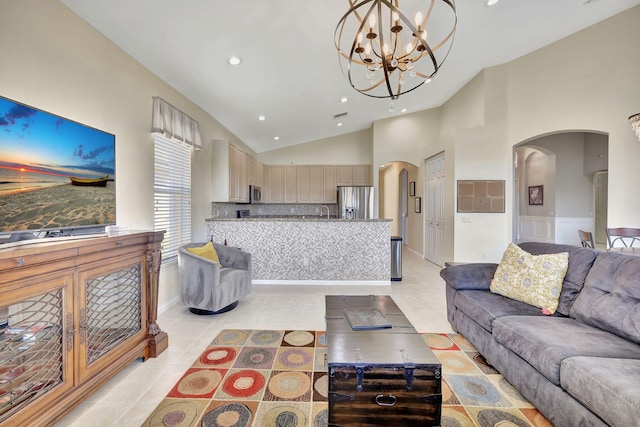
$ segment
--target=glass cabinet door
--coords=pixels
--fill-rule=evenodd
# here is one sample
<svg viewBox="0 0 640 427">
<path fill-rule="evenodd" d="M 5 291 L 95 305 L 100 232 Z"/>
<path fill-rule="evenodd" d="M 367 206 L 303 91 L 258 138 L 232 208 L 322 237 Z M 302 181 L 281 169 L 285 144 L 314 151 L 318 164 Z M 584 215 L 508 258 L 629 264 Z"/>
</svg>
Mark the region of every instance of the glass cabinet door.
<svg viewBox="0 0 640 427">
<path fill-rule="evenodd" d="M 70 355 L 73 348 L 73 314 L 66 306 L 65 300 L 70 288 L 71 277 L 62 277 L 37 285 L 18 287 L 13 291 L 0 293 L 0 383 L 0 424 L 38 399 L 53 399 L 72 386 L 72 373 Z"/>
</svg>

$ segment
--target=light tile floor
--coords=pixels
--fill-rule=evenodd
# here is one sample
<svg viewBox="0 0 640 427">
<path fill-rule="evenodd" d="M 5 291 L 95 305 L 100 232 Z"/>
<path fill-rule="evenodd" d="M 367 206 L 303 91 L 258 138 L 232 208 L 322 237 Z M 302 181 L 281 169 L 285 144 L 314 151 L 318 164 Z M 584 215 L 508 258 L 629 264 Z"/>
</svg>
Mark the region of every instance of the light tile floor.
<svg viewBox="0 0 640 427">
<path fill-rule="evenodd" d="M 385 294 L 390 295 L 419 332 L 453 332 L 446 319 L 446 308 L 444 282 L 439 275 L 441 268 L 423 259 L 413 252 L 403 249 L 403 280 L 387 286 L 337 285 L 254 285 L 251 295 L 242 299 L 235 310 L 216 316 L 199 316 L 192 314 L 181 303 L 174 306 L 159 315 L 158 323 L 169 336 L 169 348 L 158 357 L 145 362 L 135 361 L 55 425 L 59 427 L 105 427 L 109 426 L 128 427 L 140 426 L 183 374 L 219 332 L 226 328 L 261 329 L 291 329 L 324 330 L 324 295 L 356 295 Z"/>
</svg>

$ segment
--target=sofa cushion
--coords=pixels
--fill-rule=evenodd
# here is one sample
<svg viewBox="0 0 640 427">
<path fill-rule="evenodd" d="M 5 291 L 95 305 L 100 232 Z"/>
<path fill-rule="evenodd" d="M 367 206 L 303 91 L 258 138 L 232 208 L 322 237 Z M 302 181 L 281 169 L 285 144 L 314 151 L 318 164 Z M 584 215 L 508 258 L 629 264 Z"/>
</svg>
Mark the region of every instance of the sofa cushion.
<svg viewBox="0 0 640 427">
<path fill-rule="evenodd" d="M 563 281 L 557 312 L 565 316 L 569 315 L 571 306 L 584 285 L 585 279 L 591 268 L 598 253 L 599 252 L 593 249 L 566 245 L 536 242 L 526 242 L 518 245 L 524 250 L 534 255 L 558 253 L 565 252 L 569 252 L 569 264 L 566 275 Z"/>
<path fill-rule="evenodd" d="M 540 309 L 525 303 L 496 294 L 490 292 L 479 290 L 465 290 L 456 292 L 454 305 L 461 311 L 476 322 L 486 330 L 491 332 L 493 321 L 497 318 L 510 315 L 537 315 L 542 316 Z"/>
<path fill-rule="evenodd" d="M 571 317 L 587 324 L 610 332 L 640 344 L 640 257 L 617 252 L 602 252 L 597 257 L 591 270 L 586 279 L 584 287 L 572 306 L 570 313 Z"/>
<path fill-rule="evenodd" d="M 555 385 L 560 385 L 560 367 L 563 360 L 569 357 L 578 356 L 590 356 L 637 359 L 640 354 L 640 346 L 616 335 L 590 326 L 571 318 L 539 316 L 504 316 L 493 321 L 493 336 L 498 342 L 518 355 L 537 370 Z"/>
<path fill-rule="evenodd" d="M 568 253 L 533 255 L 513 244 L 509 244 L 496 271 L 490 287 L 492 292 L 541 308 L 552 314 L 557 310 L 562 285 L 568 266 Z"/>
<path fill-rule="evenodd" d="M 618 359 L 594 357 L 573 357 L 563 360 L 561 367 L 561 386 L 573 397 L 599 416 L 610 425 L 630 426 L 636 425 L 640 419 L 640 389 L 638 385 L 640 381 L 640 360 L 635 359 Z"/>
</svg>

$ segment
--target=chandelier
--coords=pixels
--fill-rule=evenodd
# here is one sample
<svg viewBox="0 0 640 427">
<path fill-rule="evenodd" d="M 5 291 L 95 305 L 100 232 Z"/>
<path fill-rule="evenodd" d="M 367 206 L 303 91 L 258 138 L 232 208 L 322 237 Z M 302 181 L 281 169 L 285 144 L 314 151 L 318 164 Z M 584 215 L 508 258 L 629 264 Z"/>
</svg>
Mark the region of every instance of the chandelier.
<svg viewBox="0 0 640 427">
<path fill-rule="evenodd" d="M 454 0 L 402 0 L 403 10 L 400 9 L 399 0 L 349 0 L 349 9 L 339 21 L 335 31 L 335 43 L 341 68 L 352 87 L 361 93 L 372 97 L 397 99 L 401 95 L 411 91 L 430 81 L 436 75 L 450 51 L 453 41 L 457 23 L 456 9 Z"/>
<path fill-rule="evenodd" d="M 636 136 L 640 141 L 640 112 L 629 117 L 628 119 L 630 123 L 633 130 L 634 130 Z"/>
</svg>

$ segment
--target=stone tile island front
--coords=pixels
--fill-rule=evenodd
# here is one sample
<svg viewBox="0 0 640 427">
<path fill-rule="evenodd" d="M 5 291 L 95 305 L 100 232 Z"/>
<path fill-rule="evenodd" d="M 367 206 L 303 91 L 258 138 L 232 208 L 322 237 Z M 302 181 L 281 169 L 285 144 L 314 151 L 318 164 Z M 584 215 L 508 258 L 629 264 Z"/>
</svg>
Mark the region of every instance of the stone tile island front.
<svg viewBox="0 0 640 427">
<path fill-rule="evenodd" d="M 359 282 L 356 284 L 369 284 L 390 285 L 391 248 L 390 241 L 390 219 L 330 219 L 314 217 L 310 218 L 249 218 L 240 219 L 220 218 L 207 219 L 207 232 L 212 241 L 220 244 L 226 240 L 228 245 L 239 247 L 252 254 L 253 283 L 294 283 L 325 284 L 329 282 Z"/>
</svg>

